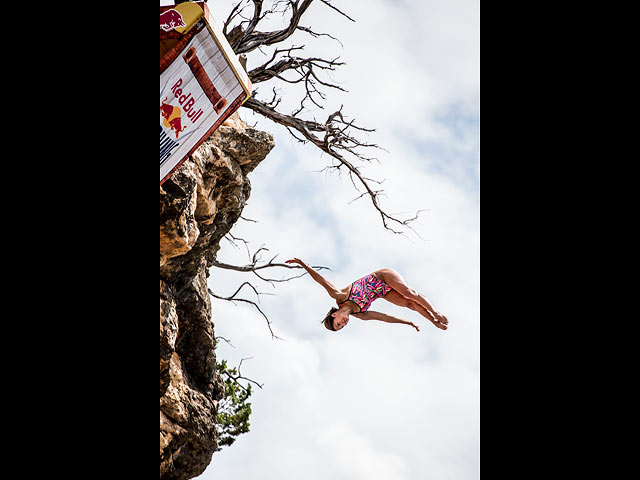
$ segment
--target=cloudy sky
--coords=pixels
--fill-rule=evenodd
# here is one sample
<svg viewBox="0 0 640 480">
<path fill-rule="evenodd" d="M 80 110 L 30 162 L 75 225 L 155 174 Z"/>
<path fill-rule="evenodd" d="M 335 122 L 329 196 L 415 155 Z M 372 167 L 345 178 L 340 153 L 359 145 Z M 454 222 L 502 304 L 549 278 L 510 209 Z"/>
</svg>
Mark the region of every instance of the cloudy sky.
<svg viewBox="0 0 640 480">
<path fill-rule="evenodd" d="M 212 299 L 216 334 L 231 340 L 233 347 L 221 341 L 216 354 L 234 365 L 247 356 L 241 372 L 265 385 L 252 394 L 251 431 L 213 456 L 212 463 L 198 479 L 364 480 L 479 479 L 479 353 L 479 0 L 332 0 L 357 22 L 351 22 L 318 1 L 305 15 L 301 24 L 336 36 L 343 43 L 296 34 L 292 43 L 347 63 L 331 75 L 348 93 L 328 91 L 327 109 L 309 112 L 321 120 L 344 104 L 344 113 L 361 125 L 377 130 L 366 139 L 388 150 L 372 152 L 381 162 L 363 167 L 367 176 L 384 181 L 383 207 L 390 213 L 409 214 L 424 208 L 414 235 L 398 236 L 383 229 L 379 216 L 365 197 L 350 204 L 358 194 L 347 177 L 318 172 L 330 162 L 312 146 L 296 143 L 286 130 L 241 108 L 240 115 L 246 122 L 274 134 L 276 147 L 250 177 L 253 192 L 242 216 L 258 222 L 240 221 L 231 233 L 248 240 L 251 251 L 266 246 L 265 261 L 277 254 L 279 262 L 297 256 L 310 264 L 330 267 L 322 273 L 340 288 L 379 268 L 393 267 L 450 319 L 450 329 L 442 332 L 416 313 L 377 299 L 371 308 L 415 322 L 421 327 L 420 333 L 408 326 L 354 319 L 341 332 L 329 332 L 319 323 L 334 302 L 309 276 L 273 287 L 253 277 L 212 268 L 208 285 L 219 295 L 231 295 L 244 280 L 252 280 L 261 293 L 260 306 L 273 322 L 274 333 L 285 340 L 272 340 L 264 318 L 251 306 Z M 248 264 L 246 248 L 223 241 L 218 260 L 235 264 Z M 232 2 L 209 0 L 209 8 L 220 23 L 227 17 Z M 298 100 L 285 84 L 278 87 L 286 94 L 281 110 L 290 112 Z M 271 85 L 258 84 L 258 98 L 270 97 Z M 249 55 L 248 69 L 258 66 L 259 52 Z M 281 269 L 271 273 L 278 278 L 288 272 Z M 248 289 L 247 298 L 256 299 Z"/>
</svg>

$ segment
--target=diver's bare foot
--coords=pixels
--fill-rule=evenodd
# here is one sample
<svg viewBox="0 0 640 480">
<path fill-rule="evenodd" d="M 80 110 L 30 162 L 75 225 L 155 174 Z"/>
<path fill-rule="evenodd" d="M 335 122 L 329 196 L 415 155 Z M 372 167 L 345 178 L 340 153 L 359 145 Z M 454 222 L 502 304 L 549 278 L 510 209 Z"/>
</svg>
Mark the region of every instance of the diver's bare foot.
<svg viewBox="0 0 640 480">
<path fill-rule="evenodd" d="M 447 330 L 448 326 L 449 325 L 440 322 L 436 320 L 432 320 L 432 322 L 436 327 L 441 329 L 443 330 Z"/>
<path fill-rule="evenodd" d="M 442 323 L 440 324 L 448 325 L 448 321 L 447 317 L 437 312 L 434 313 L 436 314 L 434 314 L 438 322 Z"/>
</svg>

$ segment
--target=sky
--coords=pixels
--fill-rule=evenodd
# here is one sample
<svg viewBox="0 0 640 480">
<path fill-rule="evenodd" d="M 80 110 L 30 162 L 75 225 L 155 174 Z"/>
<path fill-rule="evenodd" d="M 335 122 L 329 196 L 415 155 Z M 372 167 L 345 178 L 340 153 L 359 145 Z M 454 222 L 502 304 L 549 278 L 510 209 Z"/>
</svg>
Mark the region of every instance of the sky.
<svg viewBox="0 0 640 480">
<path fill-rule="evenodd" d="M 259 301 L 280 341 L 272 339 L 264 318 L 250 305 L 211 299 L 216 335 L 226 337 L 232 345 L 221 341 L 215 352 L 234 366 L 244 358 L 242 374 L 264 385 L 253 389 L 251 431 L 213 455 L 211 464 L 198 479 L 365 480 L 478 480 L 480 472 L 479 163 L 479 0 L 332 1 L 357 22 L 353 23 L 318 1 L 311 6 L 300 24 L 336 36 L 343 45 L 325 36 L 315 40 L 297 33 L 291 43 L 304 46 L 308 54 L 321 54 L 347 62 L 330 76 L 349 92 L 327 91 L 326 109 L 309 112 L 320 120 L 339 108 L 359 125 L 377 130 L 364 138 L 386 150 L 367 151 L 380 161 L 361 167 L 368 177 L 384 180 L 382 205 L 388 212 L 411 216 L 416 210 L 424 210 L 413 232 L 397 236 L 383 229 L 380 217 L 366 198 L 351 202 L 359 195 L 347 177 L 320 171 L 331 162 L 313 146 L 296 143 L 285 129 L 241 107 L 239 116 L 249 124 L 274 134 L 276 147 L 249 176 L 253 191 L 242 216 L 255 221 L 239 221 L 231 233 L 248 241 L 251 253 L 264 246 L 263 260 L 298 257 L 310 264 L 330 267 L 321 273 L 340 288 L 379 268 L 394 268 L 449 319 L 449 329 L 442 332 L 417 313 L 378 299 L 370 308 L 419 324 L 420 333 L 409 326 L 360 321 L 354 317 L 340 332 L 330 332 L 319 323 L 335 302 L 308 276 L 272 286 L 252 275 L 211 268 L 208 286 L 219 295 L 231 295 L 242 282 L 250 280 L 263 295 L 258 298 L 247 288 L 246 298 Z M 250 262 L 245 246 L 222 240 L 218 261 L 240 265 Z M 221 24 L 233 5 L 223 0 L 208 0 L 210 11 Z M 287 84 L 276 85 L 283 94 L 282 111 L 293 111 L 299 99 Z M 256 84 L 257 98 L 270 98 L 272 83 Z M 248 56 L 248 70 L 265 58 L 255 51 Z M 269 273 L 277 279 L 290 273 L 282 268 Z"/>
</svg>

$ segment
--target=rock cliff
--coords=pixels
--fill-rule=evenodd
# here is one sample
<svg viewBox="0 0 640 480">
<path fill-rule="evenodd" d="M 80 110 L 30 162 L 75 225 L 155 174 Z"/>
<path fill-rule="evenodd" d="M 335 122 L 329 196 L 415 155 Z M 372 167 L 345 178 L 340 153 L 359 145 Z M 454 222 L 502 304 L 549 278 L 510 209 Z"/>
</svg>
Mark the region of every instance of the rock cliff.
<svg viewBox="0 0 640 480">
<path fill-rule="evenodd" d="M 272 135 L 247 126 L 235 112 L 160 188 L 160 479 L 189 479 L 203 473 L 218 445 L 216 418 L 218 403 L 224 393 L 223 382 L 216 372 L 215 339 L 211 303 L 207 288 L 209 269 L 219 249 L 219 243 L 238 219 L 250 194 L 250 183 L 247 177 L 275 146 Z"/>
</svg>

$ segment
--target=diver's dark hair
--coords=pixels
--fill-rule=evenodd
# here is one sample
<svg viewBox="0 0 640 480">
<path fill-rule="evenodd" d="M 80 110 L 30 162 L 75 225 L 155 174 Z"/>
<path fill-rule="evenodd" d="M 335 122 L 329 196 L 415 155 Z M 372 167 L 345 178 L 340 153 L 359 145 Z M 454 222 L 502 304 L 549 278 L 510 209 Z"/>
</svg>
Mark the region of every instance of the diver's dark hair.
<svg viewBox="0 0 640 480">
<path fill-rule="evenodd" d="M 334 307 L 333 306 L 325 317 L 322 322 L 325 326 L 326 328 L 332 331 L 337 331 L 334 326 L 334 319 L 332 316 L 332 314 L 338 311 L 338 308 Z"/>
</svg>

